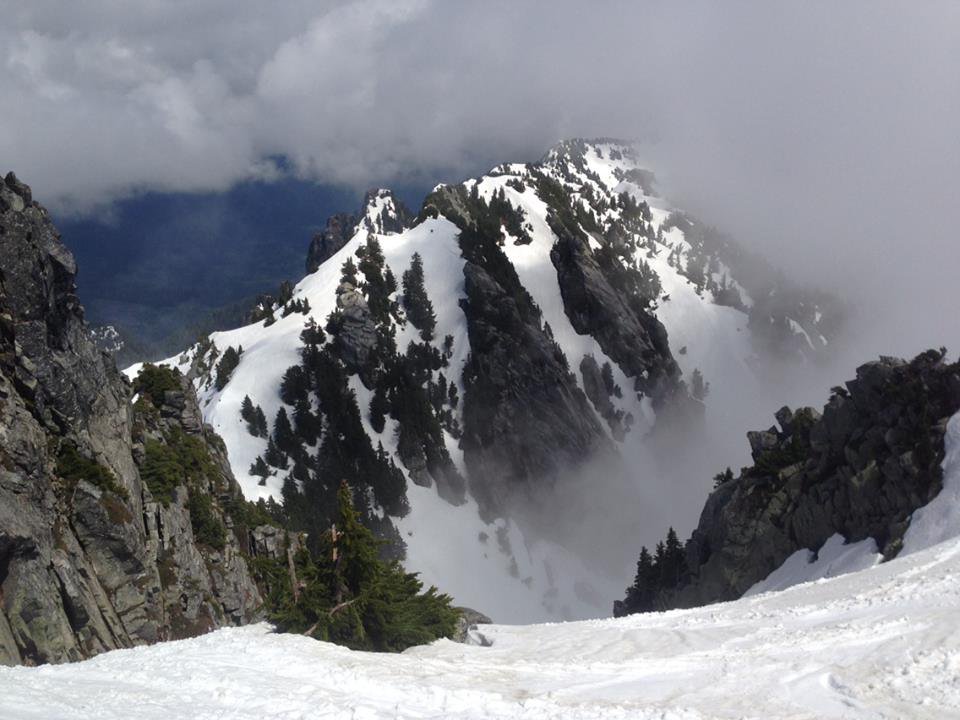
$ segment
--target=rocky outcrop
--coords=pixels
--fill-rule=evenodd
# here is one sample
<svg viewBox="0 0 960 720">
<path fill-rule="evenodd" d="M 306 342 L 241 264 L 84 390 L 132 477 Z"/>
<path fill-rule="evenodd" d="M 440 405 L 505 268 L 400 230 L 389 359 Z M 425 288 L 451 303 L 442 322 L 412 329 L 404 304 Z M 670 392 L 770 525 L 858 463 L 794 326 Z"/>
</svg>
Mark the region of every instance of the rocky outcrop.
<svg viewBox="0 0 960 720">
<path fill-rule="evenodd" d="M 849 543 L 873 538 L 886 559 L 896 556 L 913 512 L 933 499 L 941 491 L 945 432 L 948 419 L 960 410 L 960 363 L 946 364 L 943 352 L 930 350 L 909 362 L 885 357 L 857 368 L 856 378 L 835 389 L 822 414 L 810 408 L 780 410 L 776 416 L 780 428 L 748 433 L 754 465 L 744 469 L 738 477 L 718 475 L 718 486 L 706 503 L 698 525 L 685 547 L 686 569 L 679 571 L 675 585 L 639 589 L 647 598 L 647 607 L 620 607 L 620 613 L 646 609 L 690 606 L 737 598 L 803 547 L 817 552 L 832 535 L 840 533 Z"/>
<path fill-rule="evenodd" d="M 306 263 L 306 274 L 314 273 L 321 264 L 342 248 L 355 234 L 362 225 L 368 232 L 385 233 L 397 233 L 409 226 L 413 216 L 403 203 L 389 190 L 384 189 L 368 190 L 365 196 L 362 210 L 358 213 L 338 213 L 328 218 L 324 230 L 314 235 L 309 245 Z"/>
<path fill-rule="evenodd" d="M 245 562 L 236 526 L 226 508 L 239 497 L 236 483 L 229 471 L 222 442 L 202 423 L 192 388 L 186 382 L 150 412 L 131 406 L 131 389 L 108 356 L 96 348 L 84 322 L 74 283 L 76 269 L 72 255 L 61 243 L 46 211 L 32 200 L 30 190 L 11 174 L 0 185 L 0 576 L 0 664 L 33 664 L 81 659 L 109 649 L 192 635 L 226 624 L 252 620 L 262 600 Z M 195 481 L 175 481 L 168 501 L 155 497 L 141 474 L 151 450 L 168 446 L 172 432 L 192 439 L 191 446 L 209 466 Z M 213 527 L 223 528 L 222 542 L 206 546 L 196 537 L 196 508 L 202 504 Z"/>
<path fill-rule="evenodd" d="M 492 644 L 478 629 L 478 625 L 491 624 L 492 620 L 487 616 L 475 610 L 465 607 L 455 608 L 459 613 L 456 629 L 451 639 L 455 642 L 486 647 Z"/>
<path fill-rule="evenodd" d="M 466 300 L 462 302 L 467 317 L 471 356 L 464 373 L 464 435 L 462 443 L 474 493 L 486 508 L 507 508 L 512 493 L 520 492 L 532 497 L 565 473 L 570 472 L 599 453 L 613 451 L 605 433 L 568 368 L 565 356 L 535 317 L 523 312 L 516 299 L 485 269 L 469 261 L 464 265 Z"/>
<path fill-rule="evenodd" d="M 655 316 L 638 308 L 633 297 L 617 291 L 591 251 L 586 237 L 571 231 L 562 223 L 554 223 L 553 228 L 558 238 L 550 254 L 556 270 L 566 314 L 577 333 L 593 336 L 607 355 L 622 368 L 627 375 L 634 378 L 635 389 L 651 397 L 658 408 L 675 395 L 685 396 L 679 385 L 680 370 L 671 353 L 665 328 Z"/>
<path fill-rule="evenodd" d="M 365 298 L 350 282 L 342 282 L 337 290 L 337 308 L 340 314 L 340 325 L 335 338 L 340 357 L 353 372 L 366 370 L 371 354 L 377 346 L 377 329 Z"/>
<path fill-rule="evenodd" d="M 606 385 L 601 368 L 592 355 L 585 355 L 580 364 L 580 369 L 584 390 L 599 415 L 606 420 L 615 439 L 622 441 L 625 436 L 624 418 L 622 411 L 618 411 L 611 399 L 612 392 Z"/>
<path fill-rule="evenodd" d="M 333 255 L 348 242 L 355 232 L 359 220 L 357 216 L 347 213 L 337 213 L 329 218 L 323 231 L 316 233 L 312 238 L 309 246 L 305 268 L 308 275 L 315 272 L 321 264 Z"/>
</svg>

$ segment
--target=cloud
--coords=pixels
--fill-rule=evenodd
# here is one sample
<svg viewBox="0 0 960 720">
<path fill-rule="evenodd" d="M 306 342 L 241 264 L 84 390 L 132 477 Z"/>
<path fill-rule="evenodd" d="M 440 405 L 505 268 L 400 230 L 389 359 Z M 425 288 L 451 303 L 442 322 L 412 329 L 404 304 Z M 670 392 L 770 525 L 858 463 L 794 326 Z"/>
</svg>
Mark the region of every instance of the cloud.
<svg viewBox="0 0 960 720">
<path fill-rule="evenodd" d="M 937 336 L 950 343 L 946 320 L 910 323 L 915 307 L 947 302 L 957 256 L 960 89 L 955 70 L 960 64 L 960 5 L 949 1 L 924 3 L 646 2 L 457 3 L 426 0 L 327 2 L 293 0 L 269 8 L 251 0 L 147 0 L 133 4 L 102 0 L 67 6 L 54 0 L 36 0 L 7 11 L 0 33 L 0 159 L 34 185 L 38 196 L 59 209 L 86 209 L 144 189 L 219 190 L 245 178 L 278 172 L 269 159 L 283 156 L 301 177 L 358 186 L 461 177 L 505 160 L 534 160 L 553 142 L 572 135 L 619 135 L 639 138 L 670 196 L 760 249 L 787 271 L 882 305 L 888 327 L 898 327 L 894 351 L 904 352 Z M 868 347 L 886 346 L 879 330 Z"/>
</svg>

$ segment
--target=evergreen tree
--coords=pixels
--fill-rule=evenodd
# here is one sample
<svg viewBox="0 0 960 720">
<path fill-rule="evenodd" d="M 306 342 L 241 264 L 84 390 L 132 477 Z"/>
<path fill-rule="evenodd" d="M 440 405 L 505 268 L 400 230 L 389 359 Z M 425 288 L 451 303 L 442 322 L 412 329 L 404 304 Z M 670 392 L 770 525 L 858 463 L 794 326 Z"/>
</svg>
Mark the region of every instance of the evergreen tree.
<svg viewBox="0 0 960 720">
<path fill-rule="evenodd" d="M 408 318 L 415 328 L 419 330 L 422 339 L 427 342 L 432 339 L 436 323 L 436 319 L 433 307 L 425 289 L 422 259 L 418 253 L 413 254 L 410 268 L 403 273 L 402 281 L 403 287 L 403 302 Z"/>
<path fill-rule="evenodd" d="M 319 551 L 314 558 L 303 552 L 296 559 L 298 575 L 303 585 L 295 601 L 288 581 L 284 587 L 282 572 L 268 598 L 272 618 L 280 630 L 301 633 L 356 649 L 399 652 L 411 646 L 450 636 L 455 629 L 458 613 L 451 605 L 451 599 L 432 588 L 422 593 L 422 584 L 414 574 L 406 573 L 396 561 L 380 560 L 381 544 L 363 524 L 354 506 L 351 490 L 344 481 L 337 492 L 337 509 L 334 526 L 324 533 Z"/>
<path fill-rule="evenodd" d="M 312 412 L 309 400 L 306 398 L 301 398 L 296 401 L 294 412 L 294 425 L 297 437 L 310 446 L 315 446 L 322 430 L 322 425 L 320 419 Z"/>
<path fill-rule="evenodd" d="M 258 436 L 258 429 L 256 424 L 257 420 L 255 408 L 249 396 L 245 394 L 241 407 L 241 417 L 247 424 L 247 429 L 250 434 L 254 436 Z"/>
<path fill-rule="evenodd" d="M 255 423 L 256 433 L 252 433 L 256 435 L 256 436 L 265 438 L 268 434 L 267 422 L 265 416 L 261 407 L 258 404 L 255 408 Z"/>
<path fill-rule="evenodd" d="M 391 304 L 389 297 L 391 291 L 383 274 L 384 258 L 379 242 L 374 235 L 369 235 L 366 244 L 358 249 L 357 254 L 360 259 L 359 268 L 365 277 L 364 288 L 367 296 L 368 306 L 372 316 L 377 323 L 388 323 Z"/>
<path fill-rule="evenodd" d="M 280 396 L 282 401 L 291 406 L 296 405 L 297 401 L 307 398 L 310 390 L 310 381 L 303 369 L 300 365 L 295 365 L 288 368 L 285 372 L 281 381 L 280 390 Z"/>
<path fill-rule="evenodd" d="M 258 476 L 264 479 L 270 474 L 269 468 L 262 456 L 258 456 L 252 464 L 248 473 L 253 476 Z"/>
<path fill-rule="evenodd" d="M 272 437 L 270 436 L 264 458 L 268 465 L 280 469 L 286 469 L 287 465 L 287 458 L 282 451 L 280 451 Z"/>
<path fill-rule="evenodd" d="M 729 466 L 726 470 L 714 476 L 714 489 L 718 488 L 734 479 L 734 474 Z"/>
<path fill-rule="evenodd" d="M 308 346 L 318 346 L 323 345 L 326 340 L 325 334 L 323 329 L 319 327 L 313 317 L 310 317 L 305 325 L 303 330 L 300 335 L 301 342 Z"/>
<path fill-rule="evenodd" d="M 341 277 L 341 282 L 345 282 L 349 283 L 355 287 L 357 286 L 357 268 L 353 261 L 352 257 L 348 257 L 343 264 L 341 270 L 342 274 Z"/>
<path fill-rule="evenodd" d="M 300 445 L 294 432 L 285 408 L 281 407 L 278 411 L 274 422 L 272 439 L 280 451 L 288 455 L 295 456 L 300 452 Z"/>
<path fill-rule="evenodd" d="M 371 426 L 375 432 L 382 433 L 385 427 L 386 414 L 389 409 L 389 403 L 386 392 L 381 382 L 375 389 L 370 403 L 369 414 Z"/>
<path fill-rule="evenodd" d="M 242 354 L 242 345 L 238 351 L 229 345 L 221 357 L 216 367 L 215 388 L 222 392 L 240 361 L 240 354 Z"/>
<path fill-rule="evenodd" d="M 388 265 L 384 271 L 384 287 L 388 296 L 396 292 L 398 287 L 396 279 L 390 267 Z"/>
<path fill-rule="evenodd" d="M 670 589 L 678 588 L 681 578 L 686 574 L 686 558 L 683 546 L 680 542 L 674 529 L 670 527 L 668 531 L 666 542 L 664 546 L 663 559 L 659 565 L 661 586 Z"/>
</svg>

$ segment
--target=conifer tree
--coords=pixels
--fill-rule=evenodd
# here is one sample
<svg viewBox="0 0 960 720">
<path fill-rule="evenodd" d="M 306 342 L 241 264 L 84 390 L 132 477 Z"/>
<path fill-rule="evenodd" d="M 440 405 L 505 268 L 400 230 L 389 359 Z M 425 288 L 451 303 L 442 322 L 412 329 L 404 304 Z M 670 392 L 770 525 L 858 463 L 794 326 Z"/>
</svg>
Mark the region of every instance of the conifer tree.
<svg viewBox="0 0 960 720">
<path fill-rule="evenodd" d="M 389 409 L 389 402 L 383 384 L 379 383 L 375 389 L 370 403 L 369 412 L 371 426 L 375 432 L 379 433 L 383 432 L 385 426 L 386 414 Z"/>
<path fill-rule="evenodd" d="M 278 411 L 274 422 L 272 439 L 280 451 L 288 455 L 296 455 L 300 449 L 300 444 L 295 435 L 287 413 L 285 408 L 281 407 Z"/>
<path fill-rule="evenodd" d="M 451 599 L 432 588 L 422 593 L 422 584 L 414 574 L 406 573 L 396 561 L 380 560 L 380 542 L 364 524 L 354 506 L 350 487 L 344 481 L 337 492 L 336 522 L 323 536 L 319 551 L 314 558 L 302 552 L 297 558 L 298 576 L 304 584 L 295 601 L 289 587 L 272 590 L 268 603 L 272 610 L 271 618 L 281 630 L 301 633 L 356 649 L 399 652 L 411 646 L 450 636 L 455 628 L 458 614 L 451 606 Z"/>
<path fill-rule="evenodd" d="M 253 476 L 258 476 L 264 479 L 270 474 L 269 468 L 262 456 L 258 456 L 252 464 L 248 473 Z"/>
<path fill-rule="evenodd" d="M 734 479 L 734 474 L 729 466 L 726 470 L 714 476 L 714 489 L 718 488 Z"/>
<path fill-rule="evenodd" d="M 310 317 L 306 323 L 303 330 L 300 335 L 300 340 L 306 345 L 315 347 L 324 344 L 326 337 L 323 329 L 319 327 L 313 317 Z"/>
<path fill-rule="evenodd" d="M 293 365 L 286 370 L 281 381 L 280 390 L 280 396 L 284 403 L 291 405 L 295 405 L 299 399 L 306 399 L 309 393 L 310 387 L 309 379 L 303 369 L 300 365 Z"/>
<path fill-rule="evenodd" d="M 268 433 L 267 422 L 265 416 L 261 407 L 258 404 L 255 408 L 255 423 L 256 431 L 255 435 L 263 438 L 267 437 Z"/>
<path fill-rule="evenodd" d="M 436 323 L 436 319 L 433 307 L 425 289 L 422 259 L 418 253 L 413 254 L 410 268 L 403 273 L 402 281 L 403 287 L 403 302 L 408 318 L 415 328 L 419 329 L 422 340 L 429 342 L 432 338 Z"/>
<path fill-rule="evenodd" d="M 287 459 L 283 452 L 279 450 L 272 436 L 268 440 L 267 448 L 264 457 L 266 463 L 271 466 L 280 469 L 285 469 L 287 466 Z"/>
<path fill-rule="evenodd" d="M 321 420 L 312 412 L 309 400 L 306 398 L 301 398 L 296 401 L 294 412 L 294 426 L 297 437 L 310 446 L 315 446 L 322 429 Z"/>
<path fill-rule="evenodd" d="M 341 282 L 347 282 L 356 287 L 357 283 L 357 268 L 353 261 L 352 257 L 348 257 L 342 265 L 341 274 Z"/>
<path fill-rule="evenodd" d="M 242 345 L 238 351 L 229 345 L 221 357 L 216 367 L 215 387 L 218 391 L 222 391 L 228 382 L 234 371 L 239 364 L 242 351 Z"/>
<path fill-rule="evenodd" d="M 256 412 L 253 404 L 249 396 L 245 394 L 241 407 L 241 417 L 247 424 L 247 429 L 250 434 L 256 437 L 258 434 L 258 429 L 256 425 Z"/>
</svg>

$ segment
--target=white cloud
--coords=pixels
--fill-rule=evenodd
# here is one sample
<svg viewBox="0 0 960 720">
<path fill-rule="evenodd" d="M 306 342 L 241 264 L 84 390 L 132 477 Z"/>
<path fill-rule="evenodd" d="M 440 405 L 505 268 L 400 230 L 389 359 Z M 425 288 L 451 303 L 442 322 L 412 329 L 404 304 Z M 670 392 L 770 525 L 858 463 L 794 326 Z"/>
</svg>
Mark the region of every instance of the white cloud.
<svg viewBox="0 0 960 720">
<path fill-rule="evenodd" d="M 407 176 L 454 177 L 506 159 L 532 159 L 563 136 L 608 134 L 642 137 L 664 185 L 679 199 L 759 247 L 794 273 L 816 274 L 840 288 L 850 284 L 879 296 L 920 292 L 951 283 L 953 264 L 931 258 L 957 259 L 960 93 L 955 71 L 960 65 L 960 4 L 935 0 L 921 3 L 829 2 L 552 2 L 340 1 L 292 0 L 267 7 L 255 0 L 93 0 L 79 4 L 34 0 L 6 9 L 0 39 L 0 161 L 34 185 L 38 197 L 55 206 L 84 208 L 142 189 L 216 190 L 271 171 L 269 156 L 287 156 L 302 176 L 359 185 L 386 184 Z"/>
</svg>

